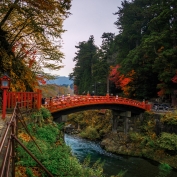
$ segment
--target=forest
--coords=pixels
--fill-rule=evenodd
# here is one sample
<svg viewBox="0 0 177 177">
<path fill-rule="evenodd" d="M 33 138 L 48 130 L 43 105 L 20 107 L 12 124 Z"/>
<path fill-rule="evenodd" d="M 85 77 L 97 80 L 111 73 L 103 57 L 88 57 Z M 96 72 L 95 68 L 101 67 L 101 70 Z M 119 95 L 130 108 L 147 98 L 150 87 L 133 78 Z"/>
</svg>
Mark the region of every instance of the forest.
<svg viewBox="0 0 177 177">
<path fill-rule="evenodd" d="M 116 94 L 123 96 L 140 100 L 161 97 L 174 105 L 176 104 L 177 71 L 177 12 L 176 8 L 177 2 L 173 0 L 163 1 L 165 0 L 136 0 L 130 1 L 124 0 L 113 14 L 118 18 L 114 23 L 118 31 L 118 35 L 108 32 L 101 33 L 102 43 L 100 47 L 96 46 L 94 42 L 94 36 L 90 35 L 86 41 L 80 41 L 76 47 L 77 51 L 73 61 L 76 63 L 73 72 L 69 74 L 70 79 L 74 80 L 75 88 L 75 94 L 79 94 L 90 93 L 100 95 L 104 95 L 107 93 L 115 95 Z M 71 0 L 56 1 L 52 0 L 47 1 L 43 0 L 31 1 L 33 0 L 17 0 L 13 1 L 5 0 L 0 2 L 0 56 L 1 74 L 6 73 L 11 79 L 11 91 L 34 91 L 37 85 L 42 84 L 46 84 L 46 80 L 50 79 L 55 77 L 45 72 L 45 68 L 56 70 L 62 68 L 62 62 L 64 55 L 61 51 L 61 34 L 65 32 L 63 28 L 63 21 L 70 16 Z"/>
<path fill-rule="evenodd" d="M 176 98 L 177 76 L 177 10 L 176 8 L 177 2 L 172 0 L 163 1 L 161 0 L 147 0 L 149 1 L 140 0 L 128 1 L 124 0 L 118 10 L 114 14 L 117 18 L 114 24 L 119 32 L 118 36 L 112 33 L 106 32 L 102 33 L 102 45 L 99 47 L 94 44 L 94 36 L 90 36 L 87 41 L 81 41 L 76 47 L 77 51 L 73 60 L 76 64 L 74 70 L 70 75 L 70 78 L 74 80 L 76 94 L 91 93 L 99 95 L 106 95 L 106 93 L 116 95 L 116 94 L 127 97 L 141 100 L 145 99 L 147 100 L 159 97 L 175 105 Z"/>
<path fill-rule="evenodd" d="M 74 94 L 83 94 L 106 95 L 107 93 L 140 100 L 160 97 L 176 105 L 177 82 L 177 1 L 173 0 L 123 0 L 120 6 L 114 14 L 118 18 L 114 23 L 119 33 L 118 35 L 108 32 L 101 33 L 102 43 L 100 47 L 95 45 L 93 35 L 88 36 L 88 40 L 80 41 L 76 47 L 77 51 L 73 60 L 76 64 L 72 73 L 70 73 L 70 77 L 74 82 Z M 58 70 L 62 68 L 62 62 L 64 55 L 61 51 L 62 41 L 61 34 L 65 32 L 63 25 L 64 20 L 70 16 L 71 0 L 1 0 L 0 6 L 0 75 L 6 73 L 11 79 L 10 91 L 33 91 L 41 85 L 45 85 L 46 81 L 55 77 L 45 72 L 45 69 Z M 83 169 L 71 155 L 69 149 L 63 142 L 60 127 L 53 122 L 51 115 L 47 116 L 45 111 L 40 111 L 41 125 L 37 125 L 35 121 L 35 115 L 32 115 L 34 119 L 34 125 L 29 125 L 30 131 L 38 136 L 37 140 L 44 152 L 44 156 L 40 156 L 31 142 L 28 145 L 45 164 L 53 174 L 62 176 L 92 176 L 98 174 L 97 176 L 102 176 L 102 171 L 96 165 L 93 171 L 87 167 L 87 162 Z M 135 147 L 146 148 L 146 151 L 139 151 L 140 156 L 142 154 L 146 157 L 151 158 L 153 147 L 158 156 L 152 156 L 167 160 L 164 163 L 168 163 L 176 168 L 176 161 L 177 137 L 173 134 L 164 134 L 160 137 L 155 136 L 154 132 L 150 131 L 154 126 L 153 121 L 147 119 L 147 125 L 142 125 L 143 134 L 139 134 L 135 133 L 131 134 L 131 144 L 134 140 L 137 143 Z M 22 168 L 22 165 L 36 167 L 36 165 L 33 161 L 24 159 L 26 156 L 20 148 L 19 158 L 17 172 L 23 170 L 30 175 L 35 168 Z M 172 125 L 176 125 L 176 114 L 164 117 L 164 121 L 168 120 Z M 102 136 L 111 127 L 105 127 L 98 123 L 102 130 L 94 137 Z M 77 123 L 88 123 L 81 120 L 84 114 L 76 118 L 74 114 L 69 117 Z M 26 144 L 29 140 L 22 132 L 18 134 Z M 87 135 L 88 131 L 96 130 L 91 127 L 82 133 L 83 137 Z M 51 156 L 53 159 L 52 164 L 48 153 L 51 148 L 51 142 L 53 147 Z M 62 94 L 66 91 L 62 87 L 60 91 Z M 54 89 L 58 92 L 59 88 L 54 85 Z M 60 161 L 56 155 L 61 153 Z M 47 91 L 52 92 L 50 85 Z M 61 163 L 56 165 L 56 161 Z M 171 161 L 172 157 L 176 160 Z M 172 154 L 171 159 L 169 154 Z"/>
</svg>

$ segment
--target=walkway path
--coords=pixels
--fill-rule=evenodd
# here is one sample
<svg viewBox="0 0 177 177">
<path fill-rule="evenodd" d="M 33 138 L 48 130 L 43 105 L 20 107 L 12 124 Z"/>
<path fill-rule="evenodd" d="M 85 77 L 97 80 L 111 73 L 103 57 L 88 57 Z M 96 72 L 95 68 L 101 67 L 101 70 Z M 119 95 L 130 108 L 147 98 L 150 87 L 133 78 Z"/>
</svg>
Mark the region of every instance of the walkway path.
<svg viewBox="0 0 177 177">
<path fill-rule="evenodd" d="M 1 113 L 0 115 L 0 143 L 2 138 L 2 137 L 7 126 L 7 124 L 10 120 L 11 116 L 11 114 L 7 114 L 5 119 L 2 119 L 1 117 Z"/>
<path fill-rule="evenodd" d="M 11 116 L 11 114 L 7 114 L 5 119 L 2 119 L 2 114 L 0 114 L 0 144 L 1 142 L 3 137 L 6 129 L 7 128 L 7 124 L 10 120 Z M 2 161 L 4 157 L 5 149 L 6 148 L 3 148 L 0 154 L 0 166 L 2 166 Z M 4 145 L 3 147 L 5 147 Z"/>
</svg>

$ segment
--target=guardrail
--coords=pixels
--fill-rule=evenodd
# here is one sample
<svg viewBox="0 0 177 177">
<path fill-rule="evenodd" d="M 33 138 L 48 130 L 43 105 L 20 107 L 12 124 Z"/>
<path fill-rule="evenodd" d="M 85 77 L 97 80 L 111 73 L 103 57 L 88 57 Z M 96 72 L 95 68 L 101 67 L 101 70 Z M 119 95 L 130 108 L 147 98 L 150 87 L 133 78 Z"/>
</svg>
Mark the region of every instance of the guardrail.
<svg viewBox="0 0 177 177">
<path fill-rule="evenodd" d="M 46 173 L 49 177 L 53 177 L 53 176 L 41 163 L 23 144 L 18 138 L 17 136 L 18 130 L 18 123 L 20 122 L 23 127 L 31 138 L 36 146 L 37 146 L 40 152 L 42 151 L 40 149 L 33 138 L 30 134 L 27 128 L 27 126 L 20 110 L 19 104 L 20 105 L 24 104 L 21 102 L 17 102 L 12 115 L 9 122 L 8 122 L 0 143 L 0 156 L 1 158 L 0 177 L 8 177 L 10 176 L 15 177 L 15 160 L 16 156 L 15 149 L 17 145 L 17 144 L 21 146 L 38 164 Z M 32 110 L 25 107 L 26 111 L 26 113 L 28 113 Z"/>
</svg>

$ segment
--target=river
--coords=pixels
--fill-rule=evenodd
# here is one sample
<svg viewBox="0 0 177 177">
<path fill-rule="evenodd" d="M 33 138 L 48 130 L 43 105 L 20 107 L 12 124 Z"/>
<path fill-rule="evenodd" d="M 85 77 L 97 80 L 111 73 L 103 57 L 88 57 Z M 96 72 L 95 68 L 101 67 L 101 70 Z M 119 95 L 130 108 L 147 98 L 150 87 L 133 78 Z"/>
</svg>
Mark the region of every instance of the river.
<svg viewBox="0 0 177 177">
<path fill-rule="evenodd" d="M 158 164 L 154 162 L 140 158 L 112 154 L 107 152 L 103 149 L 102 149 L 98 143 L 96 143 L 77 137 L 71 135 L 65 134 L 65 141 L 67 145 L 71 147 L 73 155 L 77 157 L 80 162 L 82 162 L 87 156 L 89 153 L 91 156 L 91 163 L 94 163 L 96 160 L 101 159 L 101 161 L 104 161 L 104 172 L 105 176 L 109 177 L 109 176 L 118 174 L 121 170 L 123 171 L 127 171 L 124 177 L 157 177 L 159 171 L 158 168 Z M 169 177 L 177 177 L 177 173 L 176 171 L 172 171 L 170 175 L 167 176 Z"/>
</svg>

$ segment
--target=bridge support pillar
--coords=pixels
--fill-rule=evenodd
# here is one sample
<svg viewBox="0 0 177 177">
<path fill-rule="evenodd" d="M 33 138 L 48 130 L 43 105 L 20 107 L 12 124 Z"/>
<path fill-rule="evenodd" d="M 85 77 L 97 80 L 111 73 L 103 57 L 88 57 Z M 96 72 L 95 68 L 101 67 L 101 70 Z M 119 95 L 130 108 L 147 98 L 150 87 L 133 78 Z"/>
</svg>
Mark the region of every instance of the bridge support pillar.
<svg viewBox="0 0 177 177">
<path fill-rule="evenodd" d="M 122 132 L 126 134 L 127 134 L 130 128 L 131 122 L 129 118 L 131 117 L 131 111 L 122 112 L 114 110 L 112 112 L 113 117 L 112 120 L 112 132 Z"/>
<path fill-rule="evenodd" d="M 120 114 L 121 113 L 115 110 L 112 110 L 112 116 L 113 114 L 112 121 L 112 132 L 117 132 L 117 129 L 119 121 L 120 115 L 119 117 Z"/>
<path fill-rule="evenodd" d="M 60 115 L 59 117 L 55 117 L 55 121 L 58 123 L 66 122 L 68 117 L 68 115 Z"/>
<path fill-rule="evenodd" d="M 131 111 L 125 111 L 127 112 L 122 112 L 121 111 L 120 116 L 123 117 L 123 131 L 126 135 L 128 133 L 129 129 L 129 124 L 130 120 L 129 119 L 131 116 Z"/>
</svg>

